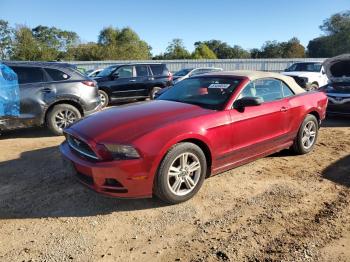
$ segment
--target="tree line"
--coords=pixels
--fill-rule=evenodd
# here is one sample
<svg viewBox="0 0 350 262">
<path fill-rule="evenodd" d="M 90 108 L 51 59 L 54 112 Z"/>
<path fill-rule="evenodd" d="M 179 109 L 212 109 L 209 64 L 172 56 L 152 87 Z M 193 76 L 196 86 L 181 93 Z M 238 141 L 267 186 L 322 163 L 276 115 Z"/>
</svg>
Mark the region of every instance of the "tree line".
<svg viewBox="0 0 350 262">
<path fill-rule="evenodd" d="M 238 45 L 231 45 L 225 42 L 218 40 L 199 41 L 194 43 L 194 51 L 190 52 L 185 48 L 182 39 L 175 38 L 169 44 L 164 53 L 153 55 L 151 46 L 140 38 L 137 33 L 128 27 L 122 28 L 106 27 L 100 31 L 97 42 L 83 43 L 76 32 L 68 31 L 57 28 L 40 25 L 33 28 L 23 25 L 12 26 L 6 21 L 0 19 L 0 59 L 44 61 L 69 60 L 87 61 L 100 60 L 134 60 L 153 59 L 157 60 L 164 59 L 222 59 L 245 58 L 277 58 L 330 57 L 340 54 L 350 52 L 350 10 L 333 15 L 324 21 L 320 27 L 324 34 L 311 40 L 305 48 L 296 37 L 284 42 L 272 41 L 266 41 L 261 48 L 245 49 Z"/>
</svg>

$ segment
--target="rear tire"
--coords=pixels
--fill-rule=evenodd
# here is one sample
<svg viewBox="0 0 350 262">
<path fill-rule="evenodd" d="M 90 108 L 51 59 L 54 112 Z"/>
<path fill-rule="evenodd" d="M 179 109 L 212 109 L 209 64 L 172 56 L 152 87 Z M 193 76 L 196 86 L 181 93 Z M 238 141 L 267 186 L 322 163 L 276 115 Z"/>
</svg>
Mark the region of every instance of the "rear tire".
<svg viewBox="0 0 350 262">
<path fill-rule="evenodd" d="M 301 155 L 304 154 L 309 153 L 313 148 L 316 143 L 318 135 L 319 127 L 318 121 L 316 117 L 314 115 L 308 114 L 305 118 L 299 130 L 296 139 L 295 137 L 294 143 L 292 147 L 294 152 Z"/>
<path fill-rule="evenodd" d="M 98 90 L 98 92 L 100 99 L 101 103 L 101 107 L 104 108 L 108 106 L 109 102 L 109 98 L 108 94 L 104 91 L 102 90 Z"/>
<path fill-rule="evenodd" d="M 56 135 L 62 135 L 63 133 L 63 129 L 67 127 L 76 121 L 81 118 L 81 114 L 79 110 L 75 107 L 69 104 L 58 104 L 53 107 L 48 113 L 46 117 L 46 123 L 51 132 Z"/>
<path fill-rule="evenodd" d="M 207 163 L 206 158 L 202 150 L 197 145 L 186 142 L 177 144 L 170 149 L 161 163 L 156 178 L 155 176 L 154 191 L 155 195 L 163 201 L 170 204 L 177 204 L 188 200 L 194 196 L 200 189 L 204 181 L 207 170 Z"/>
<path fill-rule="evenodd" d="M 155 94 L 163 88 L 157 87 L 153 87 L 150 93 L 150 99 L 153 100 L 155 99 Z"/>
</svg>

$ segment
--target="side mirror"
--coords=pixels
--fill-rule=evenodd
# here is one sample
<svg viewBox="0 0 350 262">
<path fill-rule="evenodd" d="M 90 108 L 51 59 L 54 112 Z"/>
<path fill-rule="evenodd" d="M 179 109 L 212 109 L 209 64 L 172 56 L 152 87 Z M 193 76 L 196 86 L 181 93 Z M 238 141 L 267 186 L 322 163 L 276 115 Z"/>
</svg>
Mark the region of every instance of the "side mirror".
<svg viewBox="0 0 350 262">
<path fill-rule="evenodd" d="M 263 99 L 260 97 L 243 97 L 243 98 L 236 100 L 234 104 L 234 108 L 236 108 L 241 109 L 246 107 L 257 106 L 261 105 L 263 103 Z"/>
<path fill-rule="evenodd" d="M 321 71 L 323 75 L 326 74 L 323 68 L 322 71 Z"/>
</svg>

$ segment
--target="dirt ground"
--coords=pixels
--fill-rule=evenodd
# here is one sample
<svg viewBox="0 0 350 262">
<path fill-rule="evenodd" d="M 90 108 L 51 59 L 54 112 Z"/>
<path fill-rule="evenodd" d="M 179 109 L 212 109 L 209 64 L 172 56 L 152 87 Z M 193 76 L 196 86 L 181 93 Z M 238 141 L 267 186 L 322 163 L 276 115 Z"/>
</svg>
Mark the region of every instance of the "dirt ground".
<svg viewBox="0 0 350 262">
<path fill-rule="evenodd" d="M 24 130 L 1 135 L 0 143 L 0 261 L 350 261 L 350 119 L 333 118 L 324 122 L 315 150 L 308 155 L 296 156 L 286 151 L 259 160 L 206 180 L 196 198 L 180 205 L 166 206 L 156 199 L 130 200 L 119 200 L 100 196 L 82 186 L 73 178 L 61 172 L 62 165 L 57 147 L 64 138 L 50 136 L 44 129 Z"/>
</svg>

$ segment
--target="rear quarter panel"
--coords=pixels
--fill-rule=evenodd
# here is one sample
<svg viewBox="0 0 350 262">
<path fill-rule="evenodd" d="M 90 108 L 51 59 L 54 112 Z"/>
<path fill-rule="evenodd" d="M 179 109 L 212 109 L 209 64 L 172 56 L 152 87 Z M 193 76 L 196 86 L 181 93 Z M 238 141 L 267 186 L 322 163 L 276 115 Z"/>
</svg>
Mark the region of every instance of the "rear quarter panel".
<svg viewBox="0 0 350 262">
<path fill-rule="evenodd" d="M 327 96 L 322 92 L 313 91 L 315 92 L 307 92 L 291 97 L 288 102 L 290 106 L 290 111 L 288 115 L 289 125 L 289 131 L 296 135 L 302 123 L 306 116 L 311 113 L 317 116 L 320 121 L 324 120 L 326 113 L 326 109 L 328 101 Z"/>
</svg>

